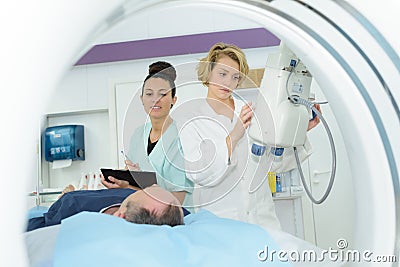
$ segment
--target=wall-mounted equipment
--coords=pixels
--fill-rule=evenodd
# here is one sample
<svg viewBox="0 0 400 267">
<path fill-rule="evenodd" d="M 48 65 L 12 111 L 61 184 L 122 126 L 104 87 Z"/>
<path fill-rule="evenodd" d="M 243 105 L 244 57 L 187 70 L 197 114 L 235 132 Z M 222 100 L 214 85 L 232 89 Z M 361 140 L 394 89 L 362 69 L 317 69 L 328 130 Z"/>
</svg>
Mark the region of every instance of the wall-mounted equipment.
<svg viewBox="0 0 400 267">
<path fill-rule="evenodd" d="M 45 160 L 51 162 L 58 160 L 85 160 L 84 125 L 62 125 L 60 126 L 55 126 L 46 128 L 44 135 L 44 150 Z"/>
</svg>

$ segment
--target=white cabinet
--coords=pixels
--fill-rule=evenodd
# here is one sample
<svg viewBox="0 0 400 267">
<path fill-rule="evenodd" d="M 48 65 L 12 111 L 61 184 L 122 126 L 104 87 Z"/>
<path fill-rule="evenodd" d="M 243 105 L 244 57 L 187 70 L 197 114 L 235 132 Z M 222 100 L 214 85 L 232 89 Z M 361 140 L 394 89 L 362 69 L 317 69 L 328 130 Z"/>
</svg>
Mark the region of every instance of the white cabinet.
<svg viewBox="0 0 400 267">
<path fill-rule="evenodd" d="M 303 216 L 302 203 L 301 196 L 296 196 L 293 197 L 274 198 L 274 202 L 277 216 L 281 224 L 282 230 L 291 234 L 297 237 L 304 239 L 304 233 Z"/>
</svg>

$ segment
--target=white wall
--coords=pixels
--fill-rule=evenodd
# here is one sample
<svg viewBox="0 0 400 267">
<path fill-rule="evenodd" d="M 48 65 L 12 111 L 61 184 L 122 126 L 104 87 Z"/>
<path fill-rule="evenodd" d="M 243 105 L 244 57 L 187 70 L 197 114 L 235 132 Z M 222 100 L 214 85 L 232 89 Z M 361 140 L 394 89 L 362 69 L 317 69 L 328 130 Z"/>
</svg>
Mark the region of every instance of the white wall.
<svg viewBox="0 0 400 267">
<path fill-rule="evenodd" d="M 234 16 L 228 12 L 224 13 L 211 8 L 203 7 L 198 7 L 194 9 L 186 7 L 173 7 L 160 10 L 147 10 L 143 13 L 136 14 L 135 17 L 131 17 L 115 25 L 112 30 L 97 39 L 95 44 L 104 43 L 110 43 L 137 40 L 157 38 L 173 36 L 224 31 L 253 28 L 259 28 L 261 25 L 246 18 Z"/>
</svg>

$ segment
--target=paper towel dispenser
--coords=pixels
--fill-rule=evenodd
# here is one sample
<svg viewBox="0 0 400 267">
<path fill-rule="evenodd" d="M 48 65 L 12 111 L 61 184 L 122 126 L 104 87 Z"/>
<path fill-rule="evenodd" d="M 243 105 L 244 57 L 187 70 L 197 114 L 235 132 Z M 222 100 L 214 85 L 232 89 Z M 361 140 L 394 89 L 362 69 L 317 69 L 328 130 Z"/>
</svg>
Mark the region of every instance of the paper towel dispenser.
<svg viewBox="0 0 400 267">
<path fill-rule="evenodd" d="M 69 159 L 74 160 L 85 160 L 84 125 L 62 125 L 60 126 L 55 126 L 46 128 L 44 135 L 44 148 L 45 160 L 51 162 L 55 160 L 65 160 Z"/>
</svg>

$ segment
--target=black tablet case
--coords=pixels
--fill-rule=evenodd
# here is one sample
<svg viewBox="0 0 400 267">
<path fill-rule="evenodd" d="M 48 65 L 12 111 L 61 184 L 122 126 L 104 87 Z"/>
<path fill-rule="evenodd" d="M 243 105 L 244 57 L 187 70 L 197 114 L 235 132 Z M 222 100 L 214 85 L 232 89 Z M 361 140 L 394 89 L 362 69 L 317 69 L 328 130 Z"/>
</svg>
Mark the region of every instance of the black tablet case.
<svg viewBox="0 0 400 267">
<path fill-rule="evenodd" d="M 102 168 L 100 169 L 106 181 L 110 182 L 112 181 L 108 180 L 108 176 L 112 176 L 117 179 L 128 181 L 130 185 L 144 189 L 145 188 L 154 184 L 157 184 L 156 174 L 155 172 L 145 171 L 137 171 L 108 169 L 106 168 Z"/>
</svg>

